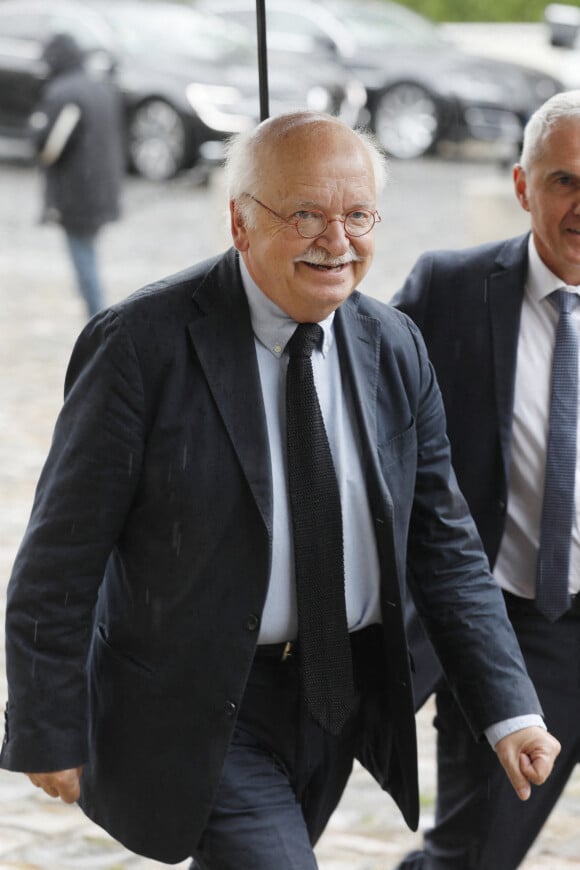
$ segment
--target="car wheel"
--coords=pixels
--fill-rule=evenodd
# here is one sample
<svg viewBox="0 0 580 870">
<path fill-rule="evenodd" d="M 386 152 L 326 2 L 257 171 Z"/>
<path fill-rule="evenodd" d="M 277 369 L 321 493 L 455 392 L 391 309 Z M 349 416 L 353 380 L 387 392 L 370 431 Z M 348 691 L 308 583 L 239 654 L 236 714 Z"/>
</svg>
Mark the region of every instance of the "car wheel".
<svg viewBox="0 0 580 870">
<path fill-rule="evenodd" d="M 151 180 L 159 181 L 171 178 L 185 165 L 187 136 L 184 124 L 179 114 L 171 105 L 161 100 L 150 100 L 137 108 L 133 114 L 129 126 L 129 157 L 132 168 L 139 174 Z"/>
<path fill-rule="evenodd" d="M 439 128 L 439 114 L 436 102 L 426 89 L 417 84 L 404 82 L 397 84 L 385 91 L 378 101 L 374 113 L 374 131 L 381 145 L 390 156 L 400 159 L 411 159 L 419 157 L 430 151 L 437 141 Z"/>
</svg>

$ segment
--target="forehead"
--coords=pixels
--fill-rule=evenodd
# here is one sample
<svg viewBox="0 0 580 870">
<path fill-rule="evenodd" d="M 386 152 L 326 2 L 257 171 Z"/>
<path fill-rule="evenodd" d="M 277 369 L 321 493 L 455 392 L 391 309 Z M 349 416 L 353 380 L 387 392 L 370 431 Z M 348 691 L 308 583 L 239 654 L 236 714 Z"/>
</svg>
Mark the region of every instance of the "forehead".
<svg viewBox="0 0 580 870">
<path fill-rule="evenodd" d="M 570 118 L 559 122 L 548 134 L 543 140 L 538 165 L 545 169 L 568 169 L 576 173 L 580 173 L 580 118 Z"/>
<path fill-rule="evenodd" d="M 374 201 L 375 193 L 374 169 L 367 149 L 353 132 L 338 125 L 320 124 L 293 130 L 268 145 L 264 142 L 259 153 L 261 172 L 261 188 L 279 199 L 313 202 L 329 197 L 342 196 Z"/>
</svg>

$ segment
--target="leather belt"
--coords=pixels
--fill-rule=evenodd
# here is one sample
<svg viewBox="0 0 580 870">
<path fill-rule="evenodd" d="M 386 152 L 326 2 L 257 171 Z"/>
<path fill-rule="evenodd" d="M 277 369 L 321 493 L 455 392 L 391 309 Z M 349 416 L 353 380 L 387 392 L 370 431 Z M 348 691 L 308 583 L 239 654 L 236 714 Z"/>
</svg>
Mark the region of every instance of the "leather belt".
<svg viewBox="0 0 580 870">
<path fill-rule="evenodd" d="M 297 640 L 289 641 L 271 644 L 258 644 L 256 648 L 255 658 L 269 658 L 281 661 L 285 661 L 297 658 L 299 647 L 299 643 Z M 350 640 L 354 655 L 358 654 L 361 649 L 373 641 L 380 643 L 382 636 L 382 627 L 378 624 L 373 624 L 362 629 L 354 631 L 350 633 Z"/>
<path fill-rule="evenodd" d="M 536 609 L 534 599 L 525 598 L 502 589 L 508 610 L 518 611 L 521 613 L 527 613 L 531 615 L 538 615 L 539 611 Z M 561 618 L 568 617 L 580 618 L 580 593 L 570 595 L 571 604 L 569 608 Z"/>
<path fill-rule="evenodd" d="M 272 644 L 259 644 L 256 649 L 255 657 L 260 658 L 272 658 L 284 662 L 296 655 L 297 651 L 297 641 L 289 641 Z"/>
</svg>

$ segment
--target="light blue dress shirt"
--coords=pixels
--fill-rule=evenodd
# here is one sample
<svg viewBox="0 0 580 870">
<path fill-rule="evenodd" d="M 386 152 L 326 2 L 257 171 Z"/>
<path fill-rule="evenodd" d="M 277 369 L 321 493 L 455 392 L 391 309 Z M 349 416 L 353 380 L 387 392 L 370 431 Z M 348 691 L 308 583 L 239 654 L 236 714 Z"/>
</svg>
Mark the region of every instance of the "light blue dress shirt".
<svg viewBox="0 0 580 870">
<path fill-rule="evenodd" d="M 378 554 L 368 499 L 360 461 L 360 452 L 352 402 L 342 378 L 333 327 L 334 313 L 320 323 L 324 336 L 322 349 L 314 349 L 312 358 L 313 374 L 339 485 L 343 519 L 346 612 L 349 630 L 354 631 L 380 621 Z M 270 581 L 259 633 L 258 643 L 274 643 L 296 639 L 297 621 L 291 520 L 287 487 L 285 433 L 285 386 L 288 357 L 284 348 L 298 325 L 257 287 L 240 257 L 242 277 L 249 304 L 267 423 L 273 485 L 273 548 Z"/>
</svg>

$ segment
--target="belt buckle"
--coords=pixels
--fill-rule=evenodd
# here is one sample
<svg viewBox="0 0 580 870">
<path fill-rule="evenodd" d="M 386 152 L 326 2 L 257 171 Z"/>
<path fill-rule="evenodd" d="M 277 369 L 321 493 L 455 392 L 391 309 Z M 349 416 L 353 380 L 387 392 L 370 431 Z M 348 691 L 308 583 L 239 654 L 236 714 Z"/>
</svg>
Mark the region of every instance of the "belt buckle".
<svg viewBox="0 0 580 870">
<path fill-rule="evenodd" d="M 294 651 L 294 642 L 290 641 L 287 641 L 284 646 L 284 648 L 282 652 L 281 661 L 284 662 L 293 655 Z"/>
</svg>

